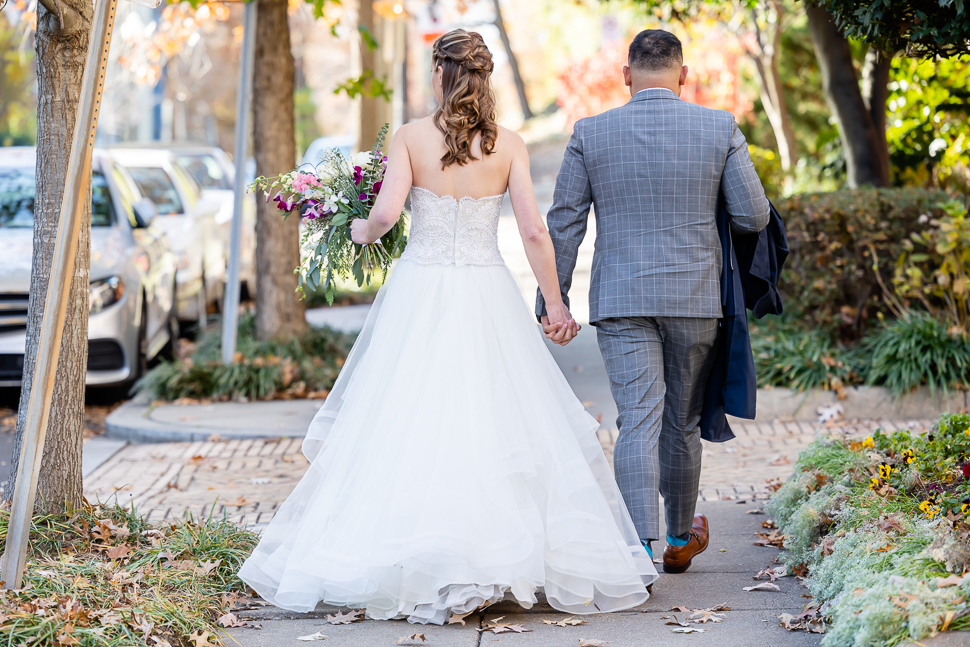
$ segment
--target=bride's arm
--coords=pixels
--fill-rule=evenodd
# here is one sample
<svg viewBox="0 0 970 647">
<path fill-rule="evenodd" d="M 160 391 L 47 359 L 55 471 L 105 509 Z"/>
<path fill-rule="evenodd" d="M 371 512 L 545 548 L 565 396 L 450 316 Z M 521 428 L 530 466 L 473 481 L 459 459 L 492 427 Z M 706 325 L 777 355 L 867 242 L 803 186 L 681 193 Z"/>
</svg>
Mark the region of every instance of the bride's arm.
<svg viewBox="0 0 970 647">
<path fill-rule="evenodd" d="M 510 133 L 505 136 L 512 140 L 514 148 L 508 183 L 510 197 L 520 233 L 530 265 L 537 279 L 540 290 L 545 300 L 548 321 L 555 331 L 546 328 L 547 337 L 558 343 L 565 344 L 573 338 L 580 327 L 573 319 L 563 301 L 557 272 L 554 248 L 548 231 L 538 209 L 531 177 L 528 151 L 523 140 L 517 135 Z"/>
<path fill-rule="evenodd" d="M 393 227 L 400 217 L 412 183 L 412 173 L 408 149 L 405 139 L 405 130 L 409 126 L 404 126 L 394 135 L 388 154 L 388 164 L 380 191 L 367 219 L 356 219 L 351 222 L 352 240 L 359 244 L 368 244 L 376 242 Z"/>
</svg>

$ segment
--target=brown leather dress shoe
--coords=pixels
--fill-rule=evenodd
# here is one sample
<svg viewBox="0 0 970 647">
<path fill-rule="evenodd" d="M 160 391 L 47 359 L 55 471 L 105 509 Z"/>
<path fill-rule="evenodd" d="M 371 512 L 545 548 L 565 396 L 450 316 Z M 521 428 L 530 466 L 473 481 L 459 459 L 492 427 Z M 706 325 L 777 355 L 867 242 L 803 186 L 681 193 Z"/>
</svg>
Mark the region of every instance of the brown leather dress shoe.
<svg viewBox="0 0 970 647">
<path fill-rule="evenodd" d="M 668 544 L 664 550 L 663 559 L 665 573 L 684 573 L 691 565 L 693 557 L 707 549 L 709 541 L 709 532 L 708 521 L 704 515 L 698 514 L 694 516 L 689 539 L 687 544 L 683 546 L 673 546 Z"/>
</svg>

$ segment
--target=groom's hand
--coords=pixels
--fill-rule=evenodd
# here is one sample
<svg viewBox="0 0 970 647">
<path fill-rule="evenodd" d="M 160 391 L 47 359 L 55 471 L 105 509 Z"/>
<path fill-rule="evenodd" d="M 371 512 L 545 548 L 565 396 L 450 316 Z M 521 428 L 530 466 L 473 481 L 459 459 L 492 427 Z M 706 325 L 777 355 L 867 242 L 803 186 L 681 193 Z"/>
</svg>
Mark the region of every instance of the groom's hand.
<svg viewBox="0 0 970 647">
<path fill-rule="evenodd" d="M 567 345 L 578 333 L 581 327 L 571 316 L 567 320 L 551 324 L 548 316 L 543 316 L 541 320 L 545 337 L 557 344 L 563 346 Z"/>
</svg>

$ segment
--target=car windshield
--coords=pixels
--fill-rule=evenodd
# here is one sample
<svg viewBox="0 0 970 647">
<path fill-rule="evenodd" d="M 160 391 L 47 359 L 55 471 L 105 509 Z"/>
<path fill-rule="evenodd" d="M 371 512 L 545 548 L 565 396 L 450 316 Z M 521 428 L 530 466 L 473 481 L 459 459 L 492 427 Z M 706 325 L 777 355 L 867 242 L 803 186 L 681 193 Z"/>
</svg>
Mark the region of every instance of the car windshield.
<svg viewBox="0 0 970 647">
<path fill-rule="evenodd" d="M 163 167 L 128 167 L 129 172 L 143 197 L 147 197 L 155 204 L 160 215 L 183 215 L 184 209 L 181 200 L 172 180 Z"/>
<path fill-rule="evenodd" d="M 26 168 L 0 168 L 0 228 L 31 228 L 34 222 L 35 174 L 34 167 Z M 92 205 L 91 222 L 93 227 L 111 226 L 111 204 L 109 191 L 103 175 L 95 170 L 92 174 Z"/>
<path fill-rule="evenodd" d="M 220 189 L 227 190 L 232 189 L 231 183 L 219 163 L 213 155 L 201 154 L 190 155 L 185 154 L 177 156 L 178 161 L 181 166 L 190 173 L 203 189 Z"/>
</svg>

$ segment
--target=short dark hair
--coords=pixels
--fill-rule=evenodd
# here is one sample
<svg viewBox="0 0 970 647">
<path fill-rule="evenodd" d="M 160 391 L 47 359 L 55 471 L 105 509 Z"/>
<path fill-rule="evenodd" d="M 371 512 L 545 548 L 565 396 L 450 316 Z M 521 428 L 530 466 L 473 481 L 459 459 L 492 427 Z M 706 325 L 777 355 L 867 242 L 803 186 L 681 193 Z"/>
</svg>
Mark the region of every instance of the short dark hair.
<svg viewBox="0 0 970 647">
<path fill-rule="evenodd" d="M 667 31 L 658 29 L 648 29 L 640 32 L 634 39 L 629 48 L 628 61 L 629 68 L 647 71 L 660 71 L 683 65 L 683 54 L 681 41 L 673 34 Z"/>
</svg>

